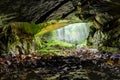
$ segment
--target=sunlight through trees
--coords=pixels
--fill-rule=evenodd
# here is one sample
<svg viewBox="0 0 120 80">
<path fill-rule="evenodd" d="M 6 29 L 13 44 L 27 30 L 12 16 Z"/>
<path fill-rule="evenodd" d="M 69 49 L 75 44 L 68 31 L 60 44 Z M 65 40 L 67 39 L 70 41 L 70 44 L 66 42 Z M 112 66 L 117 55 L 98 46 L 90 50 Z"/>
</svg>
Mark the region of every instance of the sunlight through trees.
<svg viewBox="0 0 120 80">
<path fill-rule="evenodd" d="M 60 40 L 65 41 L 70 43 L 79 44 L 83 43 L 87 38 L 89 34 L 91 24 L 89 23 L 75 23 L 73 24 L 69 24 L 69 25 L 59 29 L 54 32 L 56 32 L 56 36 L 53 38 Z"/>
</svg>

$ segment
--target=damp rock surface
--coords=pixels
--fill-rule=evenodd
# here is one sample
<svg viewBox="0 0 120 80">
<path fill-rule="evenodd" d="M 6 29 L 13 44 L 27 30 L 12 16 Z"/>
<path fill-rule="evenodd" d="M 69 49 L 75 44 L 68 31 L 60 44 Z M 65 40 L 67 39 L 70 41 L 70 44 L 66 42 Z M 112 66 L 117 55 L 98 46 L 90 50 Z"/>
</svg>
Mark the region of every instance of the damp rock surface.
<svg viewBox="0 0 120 80">
<path fill-rule="evenodd" d="M 3 59 L 5 61 L 1 61 L 0 64 L 0 80 L 34 80 L 115 80 L 113 79 L 118 80 L 120 79 L 120 66 L 114 66 L 106 65 L 105 62 L 103 62 L 99 63 L 99 62 L 97 59 L 98 63 L 97 64 L 94 64 L 92 60 L 81 60 L 80 58 L 72 56 L 66 56 L 68 57 L 62 56 L 54 56 L 50 58 L 41 57 L 41 58 L 34 59 L 30 58 L 24 59 L 26 60 L 21 60 L 19 61 L 12 58 L 11 60 L 7 60 Z"/>
</svg>

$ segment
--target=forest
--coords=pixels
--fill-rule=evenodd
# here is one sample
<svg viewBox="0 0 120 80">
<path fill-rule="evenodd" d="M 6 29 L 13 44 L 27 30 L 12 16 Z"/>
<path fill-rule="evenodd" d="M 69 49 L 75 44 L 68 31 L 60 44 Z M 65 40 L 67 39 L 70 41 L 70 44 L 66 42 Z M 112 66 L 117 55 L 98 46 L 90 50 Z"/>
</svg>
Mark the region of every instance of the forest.
<svg viewBox="0 0 120 80">
<path fill-rule="evenodd" d="M 0 80 L 120 80 L 120 0 L 0 0 Z"/>
</svg>

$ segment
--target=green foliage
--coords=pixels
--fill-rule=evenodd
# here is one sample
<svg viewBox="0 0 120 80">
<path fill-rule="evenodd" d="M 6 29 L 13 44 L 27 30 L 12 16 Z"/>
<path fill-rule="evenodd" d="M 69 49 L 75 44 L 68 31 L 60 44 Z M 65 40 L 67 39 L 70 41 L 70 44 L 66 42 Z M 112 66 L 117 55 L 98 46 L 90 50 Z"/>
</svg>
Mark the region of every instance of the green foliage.
<svg viewBox="0 0 120 80">
<path fill-rule="evenodd" d="M 81 45 L 80 43 L 80 47 L 84 47 L 87 46 L 87 41 L 86 39 L 84 42 L 83 41 Z"/>
<path fill-rule="evenodd" d="M 48 40 L 48 42 L 47 43 L 42 42 L 40 44 L 42 44 L 42 47 L 36 51 L 43 54 L 46 54 L 46 53 L 54 53 L 54 54 L 60 54 L 61 52 L 64 48 L 72 48 L 75 47 L 71 44 L 57 40 Z M 43 40 L 42 40 L 43 41 Z M 39 43 L 38 44 L 39 44 Z"/>
<path fill-rule="evenodd" d="M 72 44 L 61 41 L 57 40 L 50 40 L 47 45 L 49 46 L 53 46 L 58 45 L 61 47 L 65 47 L 70 48 L 68 47 L 73 47 L 73 45 Z"/>
<path fill-rule="evenodd" d="M 57 22 L 53 24 L 52 22 L 52 24 L 45 27 L 34 36 L 40 36 L 46 33 L 51 31 L 65 26 L 69 24 L 66 22 Z"/>
<path fill-rule="evenodd" d="M 87 40 L 84 41 L 80 44 L 76 45 L 77 48 L 84 48 L 88 46 L 87 44 Z"/>
<path fill-rule="evenodd" d="M 4 37 L 4 40 L 3 41 L 0 41 L 0 43 L 2 43 L 1 45 L 5 46 L 5 49 L 3 50 L 6 50 L 7 54 L 10 51 L 14 51 L 18 45 L 20 47 L 19 51 L 23 51 L 28 53 L 27 54 L 32 51 L 30 51 L 30 50 L 33 45 L 32 44 L 32 40 L 37 36 L 43 36 L 41 35 L 46 34 L 46 36 L 51 36 L 47 33 L 58 28 L 63 27 L 69 23 L 62 21 L 64 22 L 60 21 L 61 22 L 57 21 L 52 22 L 48 21 L 50 22 L 46 22 L 38 24 L 25 22 L 17 22 L 6 24 L 6 28 L 5 26 L 4 28 L 0 34 L 3 33 L 2 37 L 0 39 L 2 40 Z M 46 46 L 46 44 L 42 40 L 41 38 L 40 42 L 38 38 L 37 42 L 37 46 L 38 44 L 40 48 L 42 48 Z M 23 46 L 25 48 L 22 48 L 22 46 L 19 45 L 25 45 Z M 3 51 L 0 47 L 1 50 L 0 51 Z"/>
<path fill-rule="evenodd" d="M 43 34 L 44 35 L 41 37 L 47 38 L 45 39 L 49 39 L 47 40 L 54 38 L 52 37 L 56 35 L 57 34 L 53 31 L 50 31 L 50 32 Z"/>
<path fill-rule="evenodd" d="M 60 54 L 60 50 L 56 50 L 54 49 L 52 50 L 43 49 L 36 51 L 42 54 L 51 54 L 49 53 L 56 54 Z"/>
<path fill-rule="evenodd" d="M 34 35 L 41 31 L 41 29 L 42 29 L 48 25 L 50 24 L 44 23 L 38 24 L 38 25 L 34 23 L 32 23 L 22 22 L 21 24 L 20 22 L 20 27 L 23 31 L 24 32 L 28 34 L 30 34 Z"/>
<path fill-rule="evenodd" d="M 28 34 L 36 36 L 40 36 L 50 31 L 54 30 L 58 28 L 63 27 L 68 24 L 66 23 L 68 22 L 52 22 L 48 21 L 50 22 L 44 22 L 39 24 L 24 22 L 15 22 L 10 24 L 11 26 L 15 26 L 13 27 L 22 31 L 20 32 L 23 32 L 23 34 L 27 34 L 30 35 Z"/>
</svg>

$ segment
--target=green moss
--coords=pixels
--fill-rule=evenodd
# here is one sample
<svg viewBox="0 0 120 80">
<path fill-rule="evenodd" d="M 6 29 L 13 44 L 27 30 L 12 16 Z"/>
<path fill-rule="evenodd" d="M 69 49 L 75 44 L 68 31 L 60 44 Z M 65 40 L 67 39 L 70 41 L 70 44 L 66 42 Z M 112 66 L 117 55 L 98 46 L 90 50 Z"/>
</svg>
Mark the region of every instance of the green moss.
<svg viewBox="0 0 120 80">
<path fill-rule="evenodd" d="M 41 49 L 42 50 L 38 50 L 38 52 L 43 54 L 50 53 L 56 53 L 56 54 L 60 52 L 60 50 L 53 50 Z"/>
<path fill-rule="evenodd" d="M 59 53 L 64 52 L 64 49 L 69 48 L 73 48 L 75 47 L 71 44 L 57 40 L 48 40 L 48 42 L 47 43 L 41 42 L 42 47 L 37 50 L 37 52 L 41 53 L 42 54 L 50 54 L 48 53 L 61 54 Z M 38 44 L 39 44 L 39 43 L 38 42 Z"/>
<path fill-rule="evenodd" d="M 39 32 L 42 28 L 46 27 L 47 23 L 43 23 L 36 25 L 38 24 L 33 23 L 21 22 L 23 23 L 19 23 L 20 25 L 20 29 L 21 27 L 22 31 L 28 34 L 30 34 L 34 35 Z"/>
<path fill-rule="evenodd" d="M 69 43 L 57 40 L 50 40 L 47 45 L 49 46 L 53 46 L 58 45 L 61 47 L 73 47 L 73 45 Z"/>
</svg>

